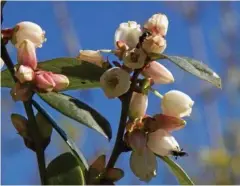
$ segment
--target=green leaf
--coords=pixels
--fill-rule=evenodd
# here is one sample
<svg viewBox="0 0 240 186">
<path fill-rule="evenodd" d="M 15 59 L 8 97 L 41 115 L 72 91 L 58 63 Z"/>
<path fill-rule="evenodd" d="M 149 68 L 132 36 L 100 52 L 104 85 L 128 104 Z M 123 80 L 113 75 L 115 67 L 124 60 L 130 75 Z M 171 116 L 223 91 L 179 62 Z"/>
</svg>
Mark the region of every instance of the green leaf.
<svg viewBox="0 0 240 186">
<path fill-rule="evenodd" d="M 156 155 L 160 158 L 166 163 L 167 163 L 170 169 L 176 177 L 178 180 L 179 184 L 184 185 L 194 185 L 193 181 L 190 178 L 187 174 L 180 166 L 181 165 L 179 165 L 168 157 L 163 157 L 158 155 Z"/>
<path fill-rule="evenodd" d="M 32 102 L 34 106 L 39 112 L 40 113 L 46 118 L 51 125 L 61 137 L 66 143 L 72 152 L 72 153 L 76 155 L 76 156 L 84 165 L 87 171 L 89 168 L 89 167 L 87 162 L 85 158 L 82 153 L 72 139 L 66 134 L 64 130 L 60 128 L 54 120 L 49 113 L 47 113 L 44 109 L 39 103 L 34 100 L 32 100 Z"/>
<path fill-rule="evenodd" d="M 76 58 L 58 58 L 54 59 L 41 62 L 38 64 L 38 68 L 48 71 L 52 71 L 52 72 L 66 75 L 69 79 L 70 83 L 67 89 L 65 90 L 78 89 L 83 89 L 100 87 L 99 80 L 101 76 L 104 72 L 104 69 L 97 66 L 93 64 L 75 59 Z M 1 72 L 1 86 L 4 87 L 9 87 L 9 88 L 13 87 L 14 83 L 10 74 L 8 70 L 7 69 Z"/>
<path fill-rule="evenodd" d="M 65 94 L 63 94 L 52 92 L 48 92 L 50 93 L 38 93 L 39 96 L 46 102 L 51 106 L 63 114 L 89 127 L 94 129 L 110 139 L 111 139 L 112 135 L 111 127 L 109 122 L 101 115 L 94 109 L 77 99 Z"/>
<path fill-rule="evenodd" d="M 84 176 L 86 171 L 84 166 L 83 165 L 74 155 L 69 152 L 62 154 L 49 163 L 49 164 L 46 171 L 47 175 L 48 184 L 53 185 L 85 185 L 85 180 Z"/>
<path fill-rule="evenodd" d="M 37 124 L 43 138 L 44 139 L 46 139 L 50 137 L 52 133 L 52 128 L 51 121 L 47 120 L 49 119 L 45 117 L 42 113 L 38 112 L 36 116 L 36 118 Z"/>
<path fill-rule="evenodd" d="M 153 54 L 151 58 L 155 60 L 160 59 L 167 59 L 174 63 L 184 70 L 198 77 L 211 83 L 217 87 L 220 88 L 222 88 L 221 79 L 216 73 L 205 64 L 197 60 L 186 57 L 173 56 L 169 56 L 161 54 Z"/>
</svg>

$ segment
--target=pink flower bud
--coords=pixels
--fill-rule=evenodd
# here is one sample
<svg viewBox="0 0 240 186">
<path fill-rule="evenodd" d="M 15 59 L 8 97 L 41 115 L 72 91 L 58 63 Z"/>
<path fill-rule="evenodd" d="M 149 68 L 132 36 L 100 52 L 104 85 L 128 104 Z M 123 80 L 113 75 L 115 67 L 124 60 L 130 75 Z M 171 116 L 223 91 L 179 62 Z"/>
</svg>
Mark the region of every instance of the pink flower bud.
<svg viewBox="0 0 240 186">
<path fill-rule="evenodd" d="M 49 92 L 51 92 L 55 86 L 56 85 L 52 77 L 52 73 L 50 72 L 42 71 L 38 71 L 37 73 L 36 71 L 35 79 L 36 83 L 36 87 L 42 90 Z"/>
<path fill-rule="evenodd" d="M 144 28 L 153 33 L 154 34 L 158 35 L 159 34 L 163 36 L 165 36 L 167 32 L 168 28 L 168 24 L 169 24 L 167 16 L 163 14 L 159 13 L 160 14 L 155 14 L 151 17 L 148 20 L 144 25 Z"/>
<path fill-rule="evenodd" d="M 139 118 L 144 117 L 145 114 L 147 109 L 148 103 L 148 96 L 144 94 L 135 92 L 133 92 L 129 108 L 129 115 L 130 117 L 136 119 L 134 118 Z"/>
<path fill-rule="evenodd" d="M 100 51 L 88 50 L 80 50 L 79 56 L 77 58 L 80 60 L 92 63 L 98 66 L 102 67 L 104 60 L 103 56 L 101 55 Z"/>
<path fill-rule="evenodd" d="M 142 73 L 143 76 L 150 78 L 155 82 L 153 83 L 160 84 L 166 84 L 174 82 L 174 78 L 171 72 L 165 67 L 159 63 L 155 61 L 151 61 L 143 70 Z"/>
<path fill-rule="evenodd" d="M 164 130 L 160 129 L 152 133 L 149 133 L 148 136 L 148 140 L 147 145 L 150 150 L 155 153 L 161 156 L 167 156 L 172 154 L 172 151 L 180 151 L 180 149 L 179 145 L 173 136 L 171 136 L 171 134 Z"/>
<path fill-rule="evenodd" d="M 164 95 L 161 104 L 161 106 L 163 114 L 170 116 L 181 118 L 180 117 L 190 116 L 194 102 L 188 95 L 180 91 L 175 90 L 171 90 Z"/>
<path fill-rule="evenodd" d="M 143 41 L 142 46 L 143 50 L 147 53 L 149 54 L 154 53 L 159 54 L 163 52 L 166 48 L 167 44 L 165 39 L 160 35 L 152 35 L 148 37 Z"/>
<path fill-rule="evenodd" d="M 14 29 L 14 33 L 11 41 L 15 46 L 17 49 L 21 45 L 24 40 L 28 40 L 32 42 L 35 48 L 40 47 L 38 48 L 42 47 L 42 43 L 47 40 L 45 38 L 45 33 L 40 26 L 32 22 L 25 21 L 17 24 Z"/>
<path fill-rule="evenodd" d="M 10 92 L 12 97 L 14 101 L 26 101 L 30 98 L 32 94 L 30 85 L 25 84 L 21 84 L 18 82 L 17 82 Z"/>
<path fill-rule="evenodd" d="M 37 67 L 37 63 L 36 50 L 34 44 L 29 40 L 24 40 L 20 45 L 18 49 L 17 50 L 17 55 L 18 63 L 22 65 L 31 67 L 34 71 Z"/>
<path fill-rule="evenodd" d="M 55 87 L 52 89 L 55 91 L 60 91 L 67 88 L 69 84 L 69 80 L 67 76 L 60 74 L 55 74 L 54 73 L 50 74 L 51 77 L 55 83 Z"/>
<path fill-rule="evenodd" d="M 20 66 L 15 74 L 15 75 L 20 82 L 22 83 L 32 81 L 34 78 L 34 71 L 32 70 L 33 69 L 27 66 L 21 65 Z"/>
<path fill-rule="evenodd" d="M 28 137 L 27 132 L 27 126 L 28 120 L 24 117 L 18 114 L 13 114 L 12 113 L 11 118 L 12 123 L 18 132 L 22 137 Z"/>
</svg>

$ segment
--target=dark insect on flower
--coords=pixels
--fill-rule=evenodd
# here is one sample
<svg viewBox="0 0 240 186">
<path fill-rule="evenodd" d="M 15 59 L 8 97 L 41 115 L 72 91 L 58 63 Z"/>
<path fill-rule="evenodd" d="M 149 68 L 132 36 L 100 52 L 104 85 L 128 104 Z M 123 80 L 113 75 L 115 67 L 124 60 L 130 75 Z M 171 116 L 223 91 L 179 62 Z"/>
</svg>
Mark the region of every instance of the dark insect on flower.
<svg viewBox="0 0 240 186">
<path fill-rule="evenodd" d="M 174 158 L 177 159 L 179 157 L 188 156 L 188 153 L 184 151 L 183 150 L 182 148 L 180 151 L 172 151 L 172 155 L 176 157 Z"/>
<path fill-rule="evenodd" d="M 140 48 L 140 47 L 146 38 L 151 35 L 151 32 L 147 31 L 145 32 L 139 37 L 139 41 L 136 47 L 136 48 Z"/>
</svg>

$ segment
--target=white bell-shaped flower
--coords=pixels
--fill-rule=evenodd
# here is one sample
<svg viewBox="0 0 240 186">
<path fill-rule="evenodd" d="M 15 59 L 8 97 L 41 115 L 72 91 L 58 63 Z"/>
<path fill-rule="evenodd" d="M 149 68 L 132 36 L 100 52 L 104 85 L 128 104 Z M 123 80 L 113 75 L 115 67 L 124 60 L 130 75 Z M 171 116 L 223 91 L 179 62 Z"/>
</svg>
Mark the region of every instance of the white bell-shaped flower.
<svg viewBox="0 0 240 186">
<path fill-rule="evenodd" d="M 164 95 L 161 104 L 162 112 L 163 114 L 175 117 L 181 117 L 190 116 L 194 102 L 188 95 L 180 91 L 175 90 L 171 90 Z"/>
<path fill-rule="evenodd" d="M 129 108 L 129 116 L 132 118 L 139 118 L 144 117 L 145 114 L 147 109 L 148 103 L 148 96 L 144 94 L 135 92 L 133 92 Z"/>
<path fill-rule="evenodd" d="M 146 61 L 147 57 L 147 56 L 144 51 L 140 49 L 134 48 L 134 49 L 127 51 L 123 54 L 123 59 L 124 65 L 128 67 L 128 68 L 135 69 L 139 69 L 143 67 Z"/>
<path fill-rule="evenodd" d="M 147 22 L 144 24 L 144 28 L 150 31 L 154 34 L 159 34 L 163 36 L 165 36 L 167 33 L 168 28 L 168 24 L 169 24 L 167 16 L 163 14 L 159 13 L 158 14 L 154 14 L 153 16 L 149 18 Z"/>
<path fill-rule="evenodd" d="M 117 41 L 121 41 L 125 42 L 127 46 L 131 48 L 135 48 L 139 41 L 139 37 L 143 34 L 142 33 L 139 23 L 138 25 L 137 22 L 133 21 L 129 21 L 126 23 L 121 23 L 115 33 L 115 45 Z"/>
<path fill-rule="evenodd" d="M 147 147 L 153 152 L 161 156 L 167 156 L 172 154 L 172 151 L 180 151 L 180 149 L 179 145 L 173 136 L 172 136 L 166 131 L 162 129 L 160 129 L 156 131 L 148 134 L 148 136 Z"/>
<path fill-rule="evenodd" d="M 103 74 L 100 78 L 100 83 L 103 90 L 105 94 L 108 98 L 113 98 L 118 97 L 127 92 L 130 87 L 131 82 L 129 73 L 122 69 L 118 67 L 113 67 L 115 68 L 112 68 L 103 73 Z"/>
<path fill-rule="evenodd" d="M 25 21 L 19 23 L 15 26 L 13 36 L 11 41 L 15 46 L 16 48 L 20 48 L 19 47 L 24 40 L 28 40 L 32 42 L 36 48 L 41 48 L 44 41 L 46 41 L 45 34 L 45 33 L 40 26 L 32 22 Z"/>
<path fill-rule="evenodd" d="M 130 166 L 133 173 L 139 178 L 143 181 L 148 182 L 154 177 L 156 176 L 157 163 L 156 156 L 147 148 L 142 152 L 144 153 L 138 153 L 137 151 L 133 151 L 130 158 Z"/>
</svg>

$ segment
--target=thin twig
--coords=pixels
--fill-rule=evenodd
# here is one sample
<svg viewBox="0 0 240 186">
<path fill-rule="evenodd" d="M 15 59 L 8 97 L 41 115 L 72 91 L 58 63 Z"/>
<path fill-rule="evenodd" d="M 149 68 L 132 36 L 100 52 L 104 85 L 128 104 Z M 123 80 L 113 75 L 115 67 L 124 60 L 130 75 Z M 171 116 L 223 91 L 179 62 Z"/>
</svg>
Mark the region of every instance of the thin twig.
<svg viewBox="0 0 240 186">
<path fill-rule="evenodd" d="M 34 114 L 32 106 L 32 98 L 31 98 L 27 101 L 23 102 L 26 113 L 29 121 L 28 128 L 30 132 L 30 135 L 33 140 L 37 157 L 38 164 L 41 181 L 42 184 L 46 184 L 46 177 L 45 170 L 46 172 L 45 166 L 46 168 L 45 161 L 44 148 L 41 141 L 42 141 L 42 137 L 39 131 Z M 3 39 L 0 41 L 2 42 L 1 49 L 1 56 L 3 60 L 11 74 L 12 77 L 15 82 L 17 81 L 16 77 L 14 75 L 15 71 L 13 63 L 9 55 L 5 45 L 3 43 Z"/>
</svg>

